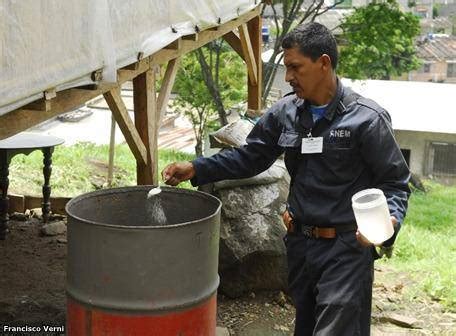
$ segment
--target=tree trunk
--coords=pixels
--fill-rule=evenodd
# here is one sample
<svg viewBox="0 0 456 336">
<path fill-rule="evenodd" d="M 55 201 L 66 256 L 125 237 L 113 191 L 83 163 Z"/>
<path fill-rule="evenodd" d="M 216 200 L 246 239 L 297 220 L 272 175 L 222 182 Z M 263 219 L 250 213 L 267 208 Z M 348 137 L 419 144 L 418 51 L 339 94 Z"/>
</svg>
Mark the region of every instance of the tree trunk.
<svg viewBox="0 0 456 336">
<path fill-rule="evenodd" d="M 202 139 L 198 138 L 196 139 L 195 152 L 196 156 L 199 157 L 203 156 L 203 146 Z"/>
<path fill-rule="evenodd" d="M 220 95 L 219 89 L 216 84 L 212 75 L 212 72 L 204 56 L 202 49 L 201 48 L 196 50 L 197 59 L 200 64 L 204 80 L 209 92 L 213 99 L 219 116 L 219 121 L 222 127 L 223 126 L 228 124 L 227 116 L 226 112 L 224 108 L 222 99 Z"/>
</svg>

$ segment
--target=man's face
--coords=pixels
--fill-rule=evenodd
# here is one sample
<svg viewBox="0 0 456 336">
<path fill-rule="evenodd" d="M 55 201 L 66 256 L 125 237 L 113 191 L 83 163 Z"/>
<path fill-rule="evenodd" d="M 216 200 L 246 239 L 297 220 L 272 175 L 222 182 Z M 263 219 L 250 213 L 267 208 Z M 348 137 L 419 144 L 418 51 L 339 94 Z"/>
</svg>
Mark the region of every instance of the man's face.
<svg viewBox="0 0 456 336">
<path fill-rule="evenodd" d="M 289 82 L 297 96 L 300 98 L 307 99 L 312 101 L 321 84 L 323 79 L 324 79 L 326 68 L 320 58 L 314 61 L 309 57 L 305 56 L 296 48 L 291 48 L 287 49 L 284 49 L 284 64 L 286 68 L 286 72 L 285 81 Z"/>
</svg>

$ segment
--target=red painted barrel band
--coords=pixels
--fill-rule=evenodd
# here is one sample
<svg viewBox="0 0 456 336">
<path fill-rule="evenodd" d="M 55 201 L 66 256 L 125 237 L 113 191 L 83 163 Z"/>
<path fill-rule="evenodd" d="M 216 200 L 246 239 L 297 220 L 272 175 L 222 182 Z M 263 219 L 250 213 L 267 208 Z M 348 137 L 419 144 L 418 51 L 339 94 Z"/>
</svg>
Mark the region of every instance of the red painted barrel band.
<svg viewBox="0 0 456 336">
<path fill-rule="evenodd" d="M 90 308 L 79 303 L 67 296 L 67 336 L 126 336 L 214 336 L 216 328 L 216 293 L 212 296 L 199 304 L 183 310 L 162 313 L 140 314 L 114 313 L 101 310 L 97 308 Z"/>
</svg>

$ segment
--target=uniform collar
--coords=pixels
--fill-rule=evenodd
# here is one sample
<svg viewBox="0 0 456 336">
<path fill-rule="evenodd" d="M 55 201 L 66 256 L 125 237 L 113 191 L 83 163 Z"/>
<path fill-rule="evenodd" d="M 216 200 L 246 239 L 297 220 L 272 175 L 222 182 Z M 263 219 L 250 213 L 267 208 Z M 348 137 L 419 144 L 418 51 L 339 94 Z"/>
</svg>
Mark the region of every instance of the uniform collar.
<svg viewBox="0 0 456 336">
<path fill-rule="evenodd" d="M 344 88 L 338 77 L 336 79 L 337 83 L 336 94 L 328 105 L 328 106 L 324 115 L 324 116 L 328 121 L 332 121 L 336 112 L 340 107 L 340 102 L 343 96 L 344 92 Z"/>
<path fill-rule="evenodd" d="M 338 77 L 336 79 L 337 83 L 336 94 L 330 102 L 325 112 L 324 117 L 326 119 L 330 122 L 333 120 L 335 113 L 343 113 L 346 109 L 341 107 L 340 101 L 342 101 L 344 94 L 344 87 Z M 311 102 L 297 97 L 294 100 L 294 104 L 295 104 L 299 112 L 301 125 L 307 129 L 312 128 L 314 124 L 312 116 L 309 108 Z"/>
</svg>

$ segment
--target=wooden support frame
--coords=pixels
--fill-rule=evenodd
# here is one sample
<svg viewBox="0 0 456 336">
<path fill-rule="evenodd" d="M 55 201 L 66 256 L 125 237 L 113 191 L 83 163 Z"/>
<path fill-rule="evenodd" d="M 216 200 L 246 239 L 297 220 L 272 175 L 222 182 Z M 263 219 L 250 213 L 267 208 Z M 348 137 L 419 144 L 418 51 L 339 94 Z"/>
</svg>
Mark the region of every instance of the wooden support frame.
<svg viewBox="0 0 456 336">
<path fill-rule="evenodd" d="M 157 124 L 158 116 L 156 92 L 155 85 L 156 85 L 155 76 L 155 69 L 150 69 L 133 79 L 133 99 L 135 114 L 135 124 L 137 130 L 146 150 L 146 161 L 137 160 L 137 181 L 138 185 L 151 184 L 158 185 L 158 151 L 157 147 L 158 133 L 159 126 Z"/>
<path fill-rule="evenodd" d="M 222 36 L 223 38 L 239 56 L 245 61 L 245 58 L 240 39 L 233 31 L 231 31 L 226 34 Z"/>
<path fill-rule="evenodd" d="M 180 38 L 176 40 L 164 47 L 164 49 L 179 50 L 181 47 L 182 38 Z"/>
<path fill-rule="evenodd" d="M 180 58 L 177 58 L 169 61 L 162 83 L 160 91 L 157 102 L 157 107 L 159 116 L 158 121 L 158 125 L 160 126 L 164 116 L 166 112 L 167 103 L 168 103 L 172 88 L 176 77 L 179 64 Z"/>
<path fill-rule="evenodd" d="M 120 89 L 117 87 L 105 93 L 104 92 L 104 97 L 109 107 L 112 112 L 115 119 L 123 133 L 128 144 L 131 150 L 137 161 L 143 164 L 147 164 L 147 152 L 146 147 L 143 142 L 135 126 L 128 113 L 128 111 L 121 97 Z"/>
<path fill-rule="evenodd" d="M 57 92 L 57 96 L 52 101 L 52 108 L 47 111 L 38 111 L 23 107 L 0 116 L 0 140 L 11 136 L 56 116 L 69 111 L 117 87 L 121 87 L 121 85 L 127 81 L 131 80 L 140 74 L 146 71 L 150 68 L 150 62 L 148 57 L 138 62 L 137 70 L 125 70 L 121 69 L 117 71 L 117 84 L 99 84 L 96 89 L 91 90 L 75 88 Z"/>
<path fill-rule="evenodd" d="M 253 53 L 253 58 L 258 61 L 256 63 L 257 80 L 255 84 L 248 80 L 248 100 L 247 104 L 250 111 L 254 111 L 254 114 L 259 115 L 261 114 L 262 106 L 261 100 L 262 94 L 262 61 L 261 57 L 262 47 L 262 35 L 261 37 L 262 20 L 260 14 L 247 21 L 247 26 Z"/>
<path fill-rule="evenodd" d="M 199 32 L 197 41 L 186 40 L 182 40 L 180 49 L 176 50 L 166 49 L 161 50 L 151 56 L 151 62 L 157 64 L 163 64 L 167 63 L 172 59 L 179 57 L 184 54 L 200 48 L 212 40 L 219 38 L 236 29 L 242 24 L 251 20 L 260 15 L 261 7 L 259 4 L 257 7 L 235 19 L 218 26 L 217 30 L 210 29 Z M 261 47 L 261 27 L 259 28 L 260 40 L 260 49 Z"/>
<path fill-rule="evenodd" d="M 223 37 L 246 62 L 249 70 L 248 97 L 248 109 L 260 110 L 261 98 L 261 22 L 260 16 L 261 6 L 259 2 L 254 9 L 232 20 L 211 28 L 180 38 L 166 47 L 147 57 L 138 52 L 138 61 L 117 71 L 117 82 L 112 84 L 101 83 L 79 88 L 74 88 L 61 91 L 49 90 L 45 92 L 43 98 L 0 116 L 0 140 L 4 139 L 63 113 L 70 111 L 100 95 L 104 95 L 137 161 L 138 184 L 156 184 L 158 180 L 157 164 L 157 145 L 158 131 L 167 103 L 177 71 L 180 56 L 197 49 L 215 39 Z M 135 119 L 133 123 L 120 96 L 120 90 L 123 83 L 133 80 L 134 94 Z M 161 91 L 157 98 L 155 90 L 155 74 L 153 68 L 162 64 L 168 64 L 164 78 Z M 101 81 L 101 70 L 92 71 L 92 78 L 97 81 Z M 240 26 L 243 33 L 242 40 L 233 31 Z"/>
<path fill-rule="evenodd" d="M 46 90 L 43 93 L 44 98 L 34 102 L 32 102 L 28 104 L 23 109 L 27 109 L 39 111 L 49 111 L 51 108 L 51 100 L 56 97 L 56 90 L 57 89 L 54 88 Z"/>
<path fill-rule="evenodd" d="M 250 38 L 249 32 L 246 24 L 242 24 L 239 28 L 239 32 L 241 45 L 243 53 L 245 57 L 244 59 L 246 63 L 248 71 L 248 75 L 250 83 L 254 86 L 258 84 L 258 70 L 252 45 Z"/>
<path fill-rule="evenodd" d="M 199 35 L 198 33 L 194 33 L 196 34 L 187 35 L 182 37 L 182 40 L 185 40 L 196 41 L 194 42 L 198 41 Z"/>
</svg>

